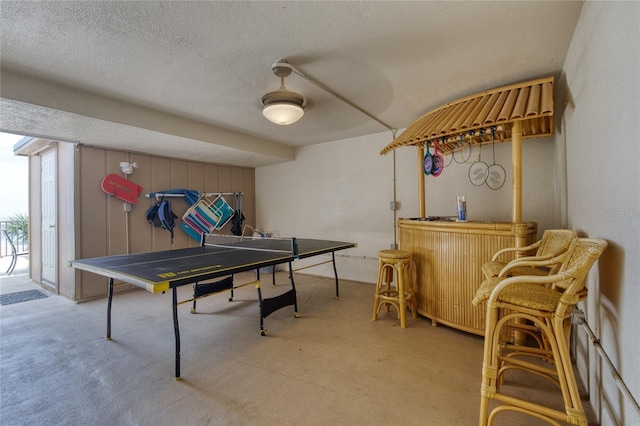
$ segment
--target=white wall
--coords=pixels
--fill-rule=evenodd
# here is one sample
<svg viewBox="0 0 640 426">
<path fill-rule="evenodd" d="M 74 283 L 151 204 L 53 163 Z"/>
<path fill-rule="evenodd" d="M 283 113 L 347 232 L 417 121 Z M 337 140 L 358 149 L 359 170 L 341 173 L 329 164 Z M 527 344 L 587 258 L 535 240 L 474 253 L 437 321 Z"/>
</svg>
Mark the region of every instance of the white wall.
<svg viewBox="0 0 640 426">
<path fill-rule="evenodd" d="M 427 216 L 456 216 L 456 195 L 466 195 L 468 220 L 511 222 L 512 209 L 511 168 L 511 143 L 495 143 L 495 162 L 506 170 L 506 180 L 504 186 L 498 190 L 493 190 L 484 185 L 475 187 L 469 180 L 469 164 L 477 158 L 477 151 L 473 151 L 468 163 L 451 162 L 438 177 L 427 176 L 425 185 L 426 211 Z M 558 226 L 559 212 L 554 205 L 554 166 L 553 157 L 554 147 L 553 137 L 523 140 L 523 221 L 538 222 L 539 235 L 546 229 Z M 417 149 L 409 147 L 396 150 L 398 169 L 397 187 L 402 207 L 399 217 L 418 217 L 418 181 L 417 172 L 418 164 Z M 493 164 L 493 150 L 491 145 L 484 145 L 479 158 L 489 165 Z"/>
<path fill-rule="evenodd" d="M 383 157 L 379 153 L 392 139 L 391 131 L 377 134 L 297 149 L 295 161 L 256 169 L 256 205 L 259 230 L 277 235 L 328 239 L 357 242 L 358 248 L 338 253 L 338 271 L 340 276 L 353 280 L 374 283 L 376 279 L 378 250 L 388 248 L 395 242 L 395 219 L 389 205 L 394 198 L 394 157 L 392 152 Z M 507 172 L 507 181 L 502 189 L 495 191 L 485 186 L 477 187 L 471 184 L 468 178 L 469 164 L 451 163 L 438 178 L 428 177 L 426 181 L 427 216 L 455 216 L 456 195 L 466 195 L 470 220 L 511 221 L 511 143 L 496 144 L 496 162 L 503 165 Z M 523 141 L 523 220 L 538 222 L 539 230 L 558 226 L 559 214 L 554 206 L 554 185 L 553 138 L 527 140 Z M 418 169 L 417 148 L 408 147 L 396 149 L 396 198 L 400 203 L 397 218 L 418 217 Z M 482 151 L 482 161 L 493 164 L 492 146 L 485 146 Z M 309 273 L 331 276 L 333 271 L 328 267 L 309 270 Z"/>
<path fill-rule="evenodd" d="M 589 297 L 584 307 L 589 325 L 593 329 L 636 400 L 640 400 L 640 344 L 638 329 L 638 312 L 640 300 L 640 191 L 637 186 L 640 181 L 640 141 L 638 126 L 640 122 L 640 2 L 585 2 L 565 64 L 568 103 L 564 118 L 564 136 L 558 138 L 558 150 L 564 150 L 562 142 L 566 141 L 567 170 L 567 225 L 586 236 L 607 239 L 609 246 L 588 277 Z M 589 388 L 591 400 L 604 425 L 640 425 L 640 412 L 619 391 L 607 366 L 599 359 L 584 333 L 580 333 L 579 356 L 578 362 L 580 375 Z"/>
<path fill-rule="evenodd" d="M 307 147 L 297 150 L 295 161 L 256 169 L 256 203 L 257 227 L 264 232 L 271 232 L 275 235 L 325 239 L 358 243 L 358 247 L 338 254 L 338 272 L 341 277 L 364 282 L 375 282 L 377 271 L 377 251 L 390 246 L 394 241 L 393 232 L 394 222 L 389 203 L 393 198 L 393 164 L 391 156 L 381 157 L 378 152 L 391 141 L 391 132 L 379 134 Z M 308 271 L 320 275 L 332 275 L 329 266 Z"/>
</svg>

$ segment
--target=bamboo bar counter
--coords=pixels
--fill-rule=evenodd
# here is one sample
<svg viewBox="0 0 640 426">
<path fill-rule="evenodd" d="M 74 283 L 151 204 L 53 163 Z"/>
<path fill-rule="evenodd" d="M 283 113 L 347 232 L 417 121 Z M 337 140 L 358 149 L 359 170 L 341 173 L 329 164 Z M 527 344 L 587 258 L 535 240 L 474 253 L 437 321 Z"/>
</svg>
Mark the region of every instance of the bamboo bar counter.
<svg viewBox="0 0 640 426">
<path fill-rule="evenodd" d="M 484 335 L 485 319 L 485 307 L 477 308 L 472 305 L 471 301 L 483 280 L 481 267 L 494 253 L 503 248 L 516 246 L 516 241 L 520 238 L 524 239 L 526 245 L 536 241 L 537 225 L 532 222 L 517 224 L 501 222 L 481 222 L 429 221 L 425 219 L 398 219 L 399 248 L 412 253 L 415 270 L 414 286 L 417 299 L 418 313 L 432 320 L 434 326 L 440 323 L 461 330 L 480 335 Z"/>
<path fill-rule="evenodd" d="M 533 222 L 522 222 L 522 140 L 551 136 L 554 131 L 554 77 L 541 79 L 509 85 L 468 96 L 435 109 L 423 115 L 408 126 L 405 131 L 379 153 L 383 156 L 399 147 L 417 147 L 419 219 L 399 219 L 398 224 L 398 247 L 412 253 L 417 276 L 414 282 L 419 313 L 431 319 L 434 325 L 441 323 L 462 330 L 480 335 L 484 334 L 485 318 L 484 308 L 473 308 L 471 301 L 483 279 L 481 268 L 500 249 L 510 247 L 523 247 L 536 241 L 537 225 Z M 431 173 L 431 166 L 423 170 L 425 147 L 433 147 L 446 156 L 473 146 L 511 141 L 512 200 L 511 209 L 511 222 L 463 222 L 447 221 L 445 217 L 432 221 L 426 216 L 425 187 L 425 176 Z M 515 256 L 524 256 L 519 251 Z"/>
</svg>

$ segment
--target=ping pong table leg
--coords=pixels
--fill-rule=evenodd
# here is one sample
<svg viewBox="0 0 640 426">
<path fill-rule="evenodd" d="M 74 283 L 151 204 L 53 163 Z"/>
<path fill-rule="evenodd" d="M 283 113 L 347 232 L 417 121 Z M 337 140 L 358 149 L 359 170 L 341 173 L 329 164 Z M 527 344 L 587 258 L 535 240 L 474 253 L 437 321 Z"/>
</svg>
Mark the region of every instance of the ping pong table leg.
<svg viewBox="0 0 640 426">
<path fill-rule="evenodd" d="M 289 275 L 292 288 L 294 296 L 294 315 L 297 319 L 299 317 L 299 313 L 297 303 L 297 299 L 295 285 L 293 274 L 292 262 L 288 262 L 289 270 Z"/>
<path fill-rule="evenodd" d="M 194 295 L 193 293 L 193 302 L 191 312 L 193 314 L 197 313 L 196 312 L 196 305 L 197 297 L 196 290 L 198 285 L 198 281 L 193 284 Z"/>
<path fill-rule="evenodd" d="M 257 289 L 260 308 L 260 336 L 266 336 L 267 332 L 264 328 L 264 317 L 265 319 L 263 300 L 262 296 L 260 278 L 260 274 L 259 269 L 255 269 L 255 278 L 257 283 L 256 288 Z"/>
<path fill-rule="evenodd" d="M 260 333 L 263 337 L 267 334 L 267 330 L 264 329 L 264 319 L 272 313 L 286 306 L 294 305 L 294 315 L 297 319 L 299 315 L 297 308 L 297 299 L 291 264 L 289 261 L 290 278 L 292 289 L 278 296 L 267 298 L 263 298 L 262 295 L 259 269 L 256 269 L 256 287 L 258 294 L 260 309 Z"/>
<path fill-rule="evenodd" d="M 108 293 L 107 316 L 107 332 L 106 336 L 107 340 L 111 340 L 111 314 L 113 294 L 113 286 L 114 282 L 113 278 L 109 278 L 108 285 Z"/>
<path fill-rule="evenodd" d="M 338 276 L 335 259 L 335 251 L 332 252 L 332 262 L 334 271 L 335 279 L 336 294 L 336 298 L 339 298 L 339 285 Z"/>
<path fill-rule="evenodd" d="M 180 344 L 179 325 L 178 321 L 177 300 L 177 287 L 173 287 L 173 317 L 175 340 L 175 380 L 180 380 Z"/>
</svg>

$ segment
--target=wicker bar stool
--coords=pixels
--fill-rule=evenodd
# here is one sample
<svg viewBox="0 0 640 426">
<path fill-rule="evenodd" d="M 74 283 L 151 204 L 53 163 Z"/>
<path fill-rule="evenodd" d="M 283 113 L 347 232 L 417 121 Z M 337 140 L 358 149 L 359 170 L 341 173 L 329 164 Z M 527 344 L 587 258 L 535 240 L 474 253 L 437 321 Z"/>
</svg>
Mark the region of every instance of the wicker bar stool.
<svg viewBox="0 0 640 426">
<path fill-rule="evenodd" d="M 483 426 L 492 425 L 498 414 L 508 411 L 529 415 L 559 426 L 561 421 L 574 425 L 587 426 L 587 421 L 573 369 L 569 347 L 571 324 L 571 313 L 578 302 L 585 299 L 587 291 L 585 281 L 590 270 L 607 246 L 607 242 L 601 239 L 575 238 L 564 253 L 546 261 L 532 261 L 528 266 L 542 266 L 553 267 L 560 263 L 560 268 L 556 273 L 545 276 L 527 275 L 490 277 L 482 283 L 472 302 L 476 307 L 487 301 L 487 306 L 479 424 Z M 521 397 L 517 397 L 504 388 L 505 373 L 512 369 L 528 372 L 549 380 L 560 388 L 564 405 L 563 410 Z M 509 330 L 525 331 L 537 343 L 528 345 L 515 345 L 511 340 Z M 534 326 L 528 327 L 517 320 L 526 320 Z M 527 384 L 520 382 L 521 387 Z"/>
<path fill-rule="evenodd" d="M 577 233 L 573 230 L 561 229 L 550 229 L 544 231 L 542 238 L 535 243 L 524 247 L 513 247 L 502 249 L 495 253 L 490 262 L 485 263 L 481 268 L 486 278 L 496 277 L 508 264 L 497 260 L 504 254 L 522 252 L 530 252 L 535 249 L 535 254 L 531 256 L 517 258 L 509 263 L 509 276 L 522 275 L 551 275 L 557 271 L 559 265 L 552 265 L 545 269 L 539 269 L 533 266 L 519 265 L 520 262 L 543 261 L 550 259 L 561 254 L 567 250 L 572 240 L 577 237 Z"/>
<path fill-rule="evenodd" d="M 381 308 L 384 306 L 385 312 L 389 312 L 389 306 L 394 306 L 397 311 L 400 320 L 401 328 L 406 328 L 406 310 L 408 306 L 411 311 L 413 319 L 417 317 L 416 300 L 413 290 L 411 275 L 411 253 L 404 250 L 381 250 L 379 253 L 379 268 L 374 301 L 373 314 L 373 321 L 376 321 Z M 395 273 L 395 288 L 392 288 L 391 284 L 394 280 Z"/>
</svg>

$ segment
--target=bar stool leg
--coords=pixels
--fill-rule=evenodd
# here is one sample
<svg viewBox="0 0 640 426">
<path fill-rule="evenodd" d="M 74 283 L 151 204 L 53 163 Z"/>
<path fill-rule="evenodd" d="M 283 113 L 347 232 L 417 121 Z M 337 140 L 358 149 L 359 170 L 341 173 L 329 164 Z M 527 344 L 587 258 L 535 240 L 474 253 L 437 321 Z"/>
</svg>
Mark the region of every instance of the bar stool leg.
<svg viewBox="0 0 640 426">
<path fill-rule="evenodd" d="M 396 280 L 399 304 L 399 308 L 400 320 L 401 328 L 406 328 L 406 313 L 407 305 L 405 289 L 405 280 L 406 264 L 401 261 L 397 261 L 394 266 L 396 270 Z"/>
<path fill-rule="evenodd" d="M 379 259 L 379 267 L 375 293 L 374 299 L 373 314 L 372 320 L 376 322 L 377 318 L 380 304 L 380 297 L 381 291 L 384 272 L 383 269 L 383 263 L 382 259 Z"/>
<path fill-rule="evenodd" d="M 387 314 L 390 310 L 389 306 L 394 303 L 388 300 L 391 294 L 396 290 L 392 290 L 391 284 L 395 270 L 395 264 L 389 264 L 386 260 L 380 259 L 379 266 L 379 270 L 374 301 L 373 320 L 377 320 L 377 317 L 381 308 L 383 308 Z M 398 317 L 400 320 L 400 314 L 398 311 Z"/>
<path fill-rule="evenodd" d="M 393 281 L 394 269 L 387 264 L 382 266 L 383 273 L 385 284 L 386 282 L 385 289 L 385 295 L 389 295 L 391 290 L 391 282 Z M 384 303 L 384 308 L 387 314 L 390 310 L 390 303 Z"/>
<path fill-rule="evenodd" d="M 412 315 L 412 318 L 417 319 L 417 301 L 413 285 L 413 262 L 411 259 L 406 266 L 406 274 L 407 280 L 405 286 L 405 291 L 411 295 L 407 303 L 407 305 L 411 311 Z"/>
</svg>

